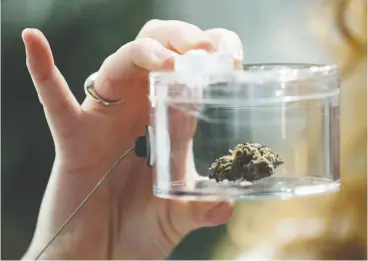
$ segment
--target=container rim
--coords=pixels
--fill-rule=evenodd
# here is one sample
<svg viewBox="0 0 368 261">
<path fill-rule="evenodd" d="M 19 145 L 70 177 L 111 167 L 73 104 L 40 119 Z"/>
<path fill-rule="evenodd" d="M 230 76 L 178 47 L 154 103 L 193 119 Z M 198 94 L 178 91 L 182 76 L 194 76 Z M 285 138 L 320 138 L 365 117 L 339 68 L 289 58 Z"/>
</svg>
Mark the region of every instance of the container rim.
<svg viewBox="0 0 368 261">
<path fill-rule="evenodd" d="M 339 72 L 338 66 L 334 64 L 324 64 L 302 63 L 252 63 L 248 64 L 243 64 L 241 69 L 238 69 L 230 73 L 223 73 L 205 74 L 204 77 L 235 77 L 238 81 L 251 82 L 280 81 L 284 82 L 291 81 L 309 80 L 313 79 L 316 80 L 326 78 L 338 78 Z M 172 71 L 155 71 L 149 73 L 150 80 L 158 80 L 166 82 L 175 82 L 188 75 L 188 73 L 184 73 Z"/>
<path fill-rule="evenodd" d="M 284 103 L 289 102 L 322 99 L 339 95 L 340 91 L 339 84 L 339 71 L 337 65 L 328 65 L 301 63 L 257 63 L 253 64 L 243 64 L 242 68 L 229 73 L 198 75 L 171 71 L 159 72 L 150 72 L 150 92 L 149 97 L 152 102 L 163 100 L 169 103 L 196 103 L 200 104 L 204 103 L 208 104 L 221 105 L 225 104 L 242 105 L 246 104 L 254 106 L 275 103 Z M 203 79 L 204 85 L 192 86 L 193 90 L 201 91 L 212 82 L 231 82 L 244 83 L 252 85 L 274 84 L 284 86 L 284 83 L 292 83 L 291 87 L 296 83 L 306 81 L 311 81 L 320 86 L 330 86 L 327 88 L 323 88 L 319 90 L 312 89 L 306 93 L 285 95 L 275 93 L 276 96 L 264 97 L 253 97 L 249 96 L 245 101 L 244 97 L 227 99 L 223 97 L 217 97 L 205 98 L 199 95 L 198 99 L 185 97 L 177 97 L 167 94 L 159 94 L 155 91 L 163 88 L 156 88 L 157 83 L 165 85 L 178 84 L 182 84 L 187 85 L 188 80 L 194 77 Z M 227 92 L 232 90 L 222 86 L 216 87 L 209 88 L 214 91 Z M 175 88 L 167 91 L 175 94 Z M 334 84 L 325 84 L 329 82 Z"/>
</svg>

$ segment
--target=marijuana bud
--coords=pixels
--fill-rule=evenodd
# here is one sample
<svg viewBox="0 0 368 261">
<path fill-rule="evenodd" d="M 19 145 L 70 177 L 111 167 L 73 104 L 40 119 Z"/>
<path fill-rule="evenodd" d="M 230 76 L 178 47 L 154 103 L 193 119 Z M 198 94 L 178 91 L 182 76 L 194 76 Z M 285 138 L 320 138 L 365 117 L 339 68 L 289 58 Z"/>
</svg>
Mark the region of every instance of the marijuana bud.
<svg viewBox="0 0 368 261">
<path fill-rule="evenodd" d="M 284 163 L 283 159 L 276 154 L 269 148 L 264 145 L 257 143 L 243 143 L 237 145 L 233 150 L 229 150 L 230 154 L 220 157 L 213 162 L 209 169 L 209 178 L 214 179 L 218 182 L 225 180 L 233 181 L 242 180 L 251 182 L 271 176 L 274 172 L 275 168 Z"/>
</svg>

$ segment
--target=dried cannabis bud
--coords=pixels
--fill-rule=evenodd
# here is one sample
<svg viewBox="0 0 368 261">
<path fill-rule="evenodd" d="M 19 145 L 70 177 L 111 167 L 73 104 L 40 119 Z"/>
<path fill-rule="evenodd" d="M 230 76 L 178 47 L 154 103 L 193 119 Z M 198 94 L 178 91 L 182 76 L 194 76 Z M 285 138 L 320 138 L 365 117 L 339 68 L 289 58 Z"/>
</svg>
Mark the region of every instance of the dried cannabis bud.
<svg viewBox="0 0 368 261">
<path fill-rule="evenodd" d="M 256 143 L 245 143 L 241 144 L 238 144 L 234 149 L 229 151 L 231 154 L 220 157 L 214 161 L 209 169 L 209 178 L 214 179 L 218 182 L 225 180 L 233 181 L 242 180 L 251 182 L 271 176 L 274 172 L 275 168 L 284 163 L 283 159 L 276 154 L 269 148 L 264 145 Z"/>
</svg>

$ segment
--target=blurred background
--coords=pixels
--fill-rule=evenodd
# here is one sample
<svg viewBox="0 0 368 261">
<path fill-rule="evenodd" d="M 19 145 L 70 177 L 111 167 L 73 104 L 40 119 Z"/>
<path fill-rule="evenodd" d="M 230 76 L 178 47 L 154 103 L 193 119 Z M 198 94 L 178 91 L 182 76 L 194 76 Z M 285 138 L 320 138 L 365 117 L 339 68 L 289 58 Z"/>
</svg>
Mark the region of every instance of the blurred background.
<svg viewBox="0 0 368 261">
<path fill-rule="evenodd" d="M 82 102 L 84 98 L 83 84 L 87 76 L 98 69 L 105 58 L 127 42 L 133 40 L 144 23 L 151 19 L 165 19 L 181 20 L 195 24 L 204 29 L 220 27 L 232 30 L 240 36 L 244 45 L 245 61 L 249 63 L 270 62 L 341 63 L 331 52 L 326 52 L 320 36 L 334 39 L 333 31 L 323 30 L 319 25 L 328 25 L 328 19 L 322 12 L 326 7 L 325 2 L 321 0 L 233 0 L 229 1 L 215 0 L 185 0 L 180 1 L 162 0 L 76 0 L 72 1 L 54 0 L 1 0 L 1 15 L 2 79 L 1 86 L 2 138 L 1 169 L 2 173 L 1 224 L 2 239 L 1 241 L 2 259 L 19 259 L 24 254 L 32 237 L 40 204 L 53 162 L 54 150 L 51 137 L 39 102 L 26 67 L 24 49 L 20 32 L 27 27 L 34 27 L 42 30 L 50 42 L 57 66 L 63 74 L 78 100 Z M 223 226 L 196 231 L 187 237 L 177 248 L 169 259 L 208 259 L 215 255 L 219 258 L 233 258 L 240 254 L 239 248 L 249 249 L 254 245 L 242 244 L 241 235 L 231 236 L 231 231 L 239 228 L 233 220 L 228 227 Z M 268 211 L 277 211 L 277 207 L 283 206 L 272 204 L 272 209 L 269 202 L 253 203 L 237 208 L 235 220 L 239 220 L 240 214 L 246 211 L 257 211 L 262 208 Z M 262 241 L 265 228 L 261 220 L 253 227 L 255 220 L 247 220 L 254 242 Z M 297 210 L 295 202 L 288 205 L 289 212 L 284 212 L 284 217 L 289 216 Z M 358 156 L 362 167 L 366 166 L 366 154 Z M 361 116 L 366 109 L 366 103 L 359 108 Z M 354 115 L 353 106 L 349 113 L 342 111 L 342 115 Z M 322 204 L 313 211 L 323 211 Z M 259 212 L 262 216 L 270 213 Z"/>
</svg>

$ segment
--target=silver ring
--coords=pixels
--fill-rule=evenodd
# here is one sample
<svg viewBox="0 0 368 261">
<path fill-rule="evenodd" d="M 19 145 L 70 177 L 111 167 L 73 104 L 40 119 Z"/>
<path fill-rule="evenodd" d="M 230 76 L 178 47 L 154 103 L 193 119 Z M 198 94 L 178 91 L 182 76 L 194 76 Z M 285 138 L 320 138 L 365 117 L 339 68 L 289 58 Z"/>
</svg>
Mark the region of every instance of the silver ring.
<svg viewBox="0 0 368 261">
<path fill-rule="evenodd" d="M 95 99 L 98 102 L 106 106 L 114 105 L 119 104 L 122 100 L 115 101 L 107 100 L 104 99 L 99 96 L 94 89 L 94 82 L 97 76 L 97 72 L 96 72 L 92 74 L 86 79 L 86 80 L 84 84 L 84 88 L 86 95 L 91 97 Z"/>
</svg>

